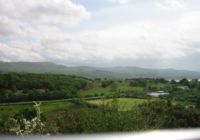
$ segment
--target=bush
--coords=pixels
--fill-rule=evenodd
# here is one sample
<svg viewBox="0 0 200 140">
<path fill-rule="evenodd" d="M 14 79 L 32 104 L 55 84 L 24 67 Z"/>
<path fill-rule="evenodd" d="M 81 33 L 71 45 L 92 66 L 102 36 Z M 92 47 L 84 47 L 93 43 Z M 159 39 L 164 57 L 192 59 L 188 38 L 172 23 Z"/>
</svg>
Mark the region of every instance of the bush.
<svg viewBox="0 0 200 140">
<path fill-rule="evenodd" d="M 20 120 L 15 120 L 17 119 L 11 118 L 9 119 L 8 122 L 10 129 L 9 129 L 12 134 L 13 131 L 16 135 L 23 136 L 31 135 L 35 134 L 38 135 L 42 135 L 44 131 L 44 124 L 41 120 L 41 116 L 40 105 L 41 103 L 37 104 L 39 103 L 33 102 L 35 103 L 34 107 L 36 112 L 36 117 L 32 118 L 30 121 L 25 118 L 21 118 Z"/>
<path fill-rule="evenodd" d="M 196 127 L 200 127 L 200 113 L 197 109 L 187 108 L 182 105 L 176 104 L 172 104 L 171 102 L 167 101 L 152 101 L 150 102 L 144 103 L 139 105 L 138 111 L 138 115 L 143 121 L 147 129 L 160 128 L 179 128 Z"/>
</svg>

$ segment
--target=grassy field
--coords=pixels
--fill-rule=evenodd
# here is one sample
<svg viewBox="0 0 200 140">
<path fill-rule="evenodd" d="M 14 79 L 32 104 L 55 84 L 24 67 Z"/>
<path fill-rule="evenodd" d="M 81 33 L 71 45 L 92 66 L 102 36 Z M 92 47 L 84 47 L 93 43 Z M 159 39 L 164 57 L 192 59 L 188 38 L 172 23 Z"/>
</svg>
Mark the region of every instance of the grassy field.
<svg viewBox="0 0 200 140">
<path fill-rule="evenodd" d="M 34 104 L 19 104 L 13 105 L 10 104 L 6 105 L 0 105 L 0 117 L 5 116 L 11 116 L 16 113 L 23 109 L 28 108 L 32 108 Z M 55 111 L 57 111 L 65 109 L 71 105 L 73 104 L 69 101 L 58 101 L 56 102 L 46 102 L 41 104 L 41 109 L 44 114 L 47 113 Z M 125 98 L 118 98 L 117 100 L 116 98 L 120 110 L 129 110 L 133 108 L 137 105 L 146 101 L 145 99 L 141 99 Z M 97 99 L 95 100 L 87 100 L 88 103 L 99 105 L 102 104 L 108 104 L 108 105 L 114 100 L 112 99 Z"/>
<path fill-rule="evenodd" d="M 87 97 L 108 96 L 116 94 L 119 92 L 121 93 L 125 92 L 136 93 L 141 93 L 145 92 L 145 89 L 141 87 L 137 87 L 129 86 L 129 82 L 121 81 L 123 82 L 117 82 L 116 80 L 115 84 L 117 84 L 117 88 L 116 91 L 112 91 L 111 85 L 105 88 L 102 87 L 100 82 L 97 81 L 97 82 L 92 83 L 90 88 L 85 90 L 81 90 L 79 93 L 79 96 L 82 97 Z M 72 103 L 68 101 L 57 101 L 55 102 L 48 102 L 42 103 L 41 108 L 41 109 L 43 113 L 47 113 L 61 110 L 65 109 L 71 105 L 72 105 Z M 3 116 L 10 116 L 23 109 L 33 107 L 33 104 L 25 104 L 21 105 L 0 105 L 0 117 Z M 146 101 L 146 99 L 126 98 L 119 98 L 117 100 L 119 107 L 120 110 L 129 110 L 133 108 L 137 105 Z M 88 100 L 87 102 L 92 104 L 96 104 L 98 105 L 104 103 L 111 103 L 112 99 L 106 99 L 102 100 L 100 99 L 98 100 Z M 163 84 L 158 84 L 157 86 L 161 87 L 165 86 Z"/>
<path fill-rule="evenodd" d="M 79 91 L 79 96 L 82 97 L 89 97 L 106 96 L 110 96 L 119 93 L 124 93 L 122 92 L 129 93 L 141 93 L 145 92 L 145 89 L 141 87 L 131 86 L 129 86 L 129 82 L 125 81 L 120 81 L 122 82 L 116 81 L 115 80 L 115 85 L 116 83 L 117 87 L 115 91 L 112 90 L 112 86 L 110 84 L 109 86 L 104 88 L 101 86 L 101 82 L 97 81 L 91 83 L 90 87 L 87 89 Z M 57 101 L 59 102 L 48 102 L 42 103 L 41 108 L 42 112 L 46 113 L 56 111 L 62 110 L 66 108 L 72 104 L 71 102 L 67 101 L 61 101 L 63 102 Z M 6 115 L 10 116 L 11 115 L 17 112 L 22 109 L 26 108 L 30 108 L 33 107 L 33 104 L 25 104 L 21 105 L 0 105 L 0 117 Z M 120 110 L 128 110 L 132 108 L 138 104 L 143 102 L 147 100 L 143 99 L 140 99 L 126 98 L 119 98 L 121 99 L 117 99 L 119 106 Z M 97 104 L 97 105 L 103 103 L 101 102 L 108 103 L 109 103 L 113 100 L 109 99 L 104 99 L 103 101 L 101 100 L 89 100 L 88 103 Z M 162 87 L 166 86 L 163 84 L 157 84 L 151 86 L 157 86 Z"/>
<path fill-rule="evenodd" d="M 129 86 L 129 83 L 127 82 L 115 82 L 115 83 L 117 86 L 116 91 L 112 91 L 112 90 L 111 86 L 109 86 L 105 88 L 101 87 L 101 84 L 99 83 L 94 83 L 89 89 L 83 90 L 79 92 L 80 97 L 95 96 L 106 96 L 113 95 L 117 92 L 140 92 L 138 93 L 144 92 L 144 88 L 140 87 L 133 87 Z"/>
<path fill-rule="evenodd" d="M 0 117 L 4 116 L 4 115 L 8 116 L 12 115 L 21 110 L 27 108 L 32 108 L 34 104 L 23 104 L 15 105 L 11 105 L 7 104 L 9 105 L 0 105 Z M 41 109 L 43 113 L 47 113 L 52 111 L 64 109 L 71 105 L 72 103 L 68 101 L 61 101 L 59 102 L 46 102 L 41 104 Z"/>
<path fill-rule="evenodd" d="M 125 111 L 123 110 L 129 110 L 134 109 L 135 106 L 139 104 L 143 103 L 148 100 L 144 99 L 141 99 L 131 98 L 120 98 L 116 99 L 116 100 L 119 107 L 119 110 Z M 99 105 L 104 104 L 111 105 L 111 104 L 113 100 L 114 99 L 99 99 L 95 100 L 89 100 L 86 102 L 93 104 Z"/>
<path fill-rule="evenodd" d="M 94 88 L 86 90 L 85 90 L 79 92 L 80 97 L 95 96 L 96 95 L 97 96 L 101 96 L 101 95 L 105 96 L 113 94 L 112 93 L 109 88 L 102 88 L 98 87 L 100 88 Z"/>
</svg>

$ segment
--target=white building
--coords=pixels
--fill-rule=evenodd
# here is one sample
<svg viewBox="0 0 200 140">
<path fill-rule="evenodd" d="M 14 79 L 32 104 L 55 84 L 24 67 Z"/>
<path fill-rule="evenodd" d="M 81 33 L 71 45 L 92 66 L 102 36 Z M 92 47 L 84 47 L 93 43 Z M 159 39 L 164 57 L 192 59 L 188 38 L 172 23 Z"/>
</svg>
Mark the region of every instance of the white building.
<svg viewBox="0 0 200 140">
<path fill-rule="evenodd" d="M 169 93 L 162 91 L 156 91 L 154 92 L 147 93 L 151 96 L 154 97 L 159 97 L 161 95 L 168 95 Z"/>
</svg>

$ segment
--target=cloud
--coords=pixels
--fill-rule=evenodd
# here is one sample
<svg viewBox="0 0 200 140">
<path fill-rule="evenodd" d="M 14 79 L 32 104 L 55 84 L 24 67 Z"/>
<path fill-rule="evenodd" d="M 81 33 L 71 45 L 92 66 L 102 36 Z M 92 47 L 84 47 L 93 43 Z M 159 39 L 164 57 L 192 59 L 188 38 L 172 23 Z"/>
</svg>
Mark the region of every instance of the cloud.
<svg viewBox="0 0 200 140">
<path fill-rule="evenodd" d="M 115 3 L 122 5 L 127 4 L 131 2 L 131 0 L 109 0 L 110 2 Z"/>
<path fill-rule="evenodd" d="M 42 40 L 53 38 L 61 38 L 66 35 L 61 31 L 69 27 L 76 26 L 85 20 L 90 19 L 91 14 L 84 6 L 74 3 L 70 0 L 25 0 L 27 1 L 21 0 L 0 0 L 0 56 L 0 60 L 7 61 L 41 61 L 45 60 L 44 58 L 46 49 L 48 50 L 48 48 L 45 48 L 41 45 Z"/>
<path fill-rule="evenodd" d="M 75 4 L 70 1 L 72 0 L 20 0 L 0 0 L 0 16 L 5 16 L 10 19 L 30 24 L 35 24 L 33 25 L 42 24 L 50 25 L 67 26 L 71 26 L 76 25 L 81 22 L 81 21 L 90 17 L 90 13 L 81 5 Z"/>
<path fill-rule="evenodd" d="M 84 6 L 74 3 L 70 0 L 25 0 L 27 1 L 21 0 L 0 0 L 0 50 L 1 60 L 10 61 L 43 61 L 43 56 L 45 52 L 40 44 L 40 40 L 43 40 L 47 38 L 59 38 L 66 35 L 61 32 L 61 30 L 77 25 L 86 19 L 90 18 L 90 12 L 86 10 Z"/>
<path fill-rule="evenodd" d="M 186 6 L 185 2 L 183 1 L 185 0 L 156 0 L 154 1 L 155 5 L 156 6 L 163 10 L 168 10 L 168 11 L 172 10 L 176 10 L 185 8 Z"/>
<path fill-rule="evenodd" d="M 17 41 L 13 41 L 12 43 L 11 41 L 9 45 L 2 43 L 0 43 L 0 60 L 3 61 L 44 61 L 46 60 L 42 58 L 44 57 L 35 49 L 39 49 L 38 46 L 34 46 L 33 44 L 27 44 L 23 42 Z"/>
<path fill-rule="evenodd" d="M 41 45 L 47 49 L 46 54 L 49 56 L 48 59 L 53 59 L 53 61 L 61 61 L 68 60 L 72 60 L 86 64 L 89 62 L 92 64 L 96 64 L 100 62 L 104 63 L 116 61 L 128 60 L 133 62 L 138 61 L 145 61 L 150 60 L 154 63 L 153 61 L 157 61 L 156 63 L 162 65 L 163 62 L 169 63 L 175 60 L 187 57 L 188 50 L 195 51 L 199 50 L 198 47 L 194 47 L 192 44 L 195 42 L 199 42 L 199 35 L 200 37 L 199 26 L 200 22 L 198 17 L 198 12 L 188 13 L 179 18 L 174 21 L 149 21 L 151 20 L 144 21 L 132 22 L 124 24 L 117 25 L 109 27 L 99 30 L 94 30 L 77 33 L 69 35 L 70 34 L 64 33 L 69 37 L 65 37 L 61 39 L 49 39 L 43 40 Z"/>
<path fill-rule="evenodd" d="M 40 45 L 40 53 L 45 59 L 55 61 L 62 61 L 73 60 L 80 61 L 84 63 L 86 61 L 95 63 L 95 61 L 103 61 L 128 60 L 126 59 L 132 60 L 149 59 L 156 60 L 161 62 L 165 60 L 172 61 L 175 59 L 181 58 L 186 56 L 188 51 L 191 47 L 191 43 L 199 40 L 194 38 L 197 36 L 193 33 L 200 34 L 195 30 L 198 29 L 198 25 L 196 26 L 189 27 L 190 24 L 187 24 L 187 16 L 185 16 L 180 19 L 174 22 L 151 22 L 153 21 L 134 22 L 126 24 L 113 26 L 100 30 L 95 30 L 72 34 L 64 33 L 60 33 L 65 37 L 54 38 L 50 38 L 42 39 L 39 45 Z M 196 48 L 193 48 L 193 51 L 196 51 Z M 188 32 L 194 32 L 191 34 Z"/>
<path fill-rule="evenodd" d="M 3 0 L 0 0 L 0 60 L 7 61 L 49 61 L 66 64 L 77 65 L 109 65 L 113 64 L 118 65 L 125 65 L 160 66 L 170 66 L 168 67 L 179 66 L 175 61 L 180 62 L 182 60 L 187 63 L 192 63 L 188 57 L 191 57 L 191 54 L 195 54 L 196 59 L 200 50 L 200 37 L 200 11 L 188 10 L 175 16 L 177 18 L 171 18 L 174 14 L 169 18 L 161 17 L 147 17 L 141 13 L 149 12 L 154 10 L 161 11 L 160 6 L 156 10 L 151 7 L 149 9 L 145 8 L 143 11 L 139 8 L 130 12 L 128 20 L 121 22 L 113 22 L 104 27 L 92 29 L 88 27 L 84 30 L 78 30 L 81 25 L 91 14 L 84 6 L 76 4 L 69 0 L 62 0 L 56 1 L 52 0 L 36 1 L 8 0 L 6 4 L 2 4 Z M 176 7 L 182 8 L 178 3 L 169 4 L 168 0 L 167 6 L 175 8 Z M 67 30 L 76 25 L 77 31 L 75 32 Z M 119 16 L 114 11 L 111 15 Z M 106 22 L 105 19 L 101 19 L 101 22 Z M 163 4 L 167 4 L 164 2 L 159 1 Z M 147 3 L 145 7 L 149 6 Z M 109 14 L 108 12 L 103 14 Z M 137 18 L 141 16 L 143 18 Z"/>
<path fill-rule="evenodd" d="M 0 16 L 0 37 L 5 37 L 9 36 L 18 35 L 18 36 L 22 34 L 23 33 L 19 27 L 15 24 L 15 20 L 14 22 L 13 20 L 8 18 L 9 17 L 4 16 Z"/>
</svg>

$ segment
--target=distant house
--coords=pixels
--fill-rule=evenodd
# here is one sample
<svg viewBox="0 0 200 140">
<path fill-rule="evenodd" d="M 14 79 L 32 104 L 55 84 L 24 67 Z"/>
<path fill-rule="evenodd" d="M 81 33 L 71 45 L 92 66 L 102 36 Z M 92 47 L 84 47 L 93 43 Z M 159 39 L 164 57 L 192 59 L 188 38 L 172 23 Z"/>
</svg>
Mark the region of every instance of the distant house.
<svg viewBox="0 0 200 140">
<path fill-rule="evenodd" d="M 178 83 L 180 82 L 180 79 L 168 79 L 169 83 L 170 82 L 174 81 Z"/>
<path fill-rule="evenodd" d="M 180 81 L 179 79 L 175 79 L 175 80 L 178 84 Z"/>
<path fill-rule="evenodd" d="M 189 90 L 189 87 L 187 86 L 178 86 L 177 88 L 184 90 Z"/>
<path fill-rule="evenodd" d="M 153 97 L 159 97 L 161 95 L 168 95 L 169 93 L 162 91 L 154 91 L 156 92 L 151 92 L 147 94 Z"/>
</svg>

